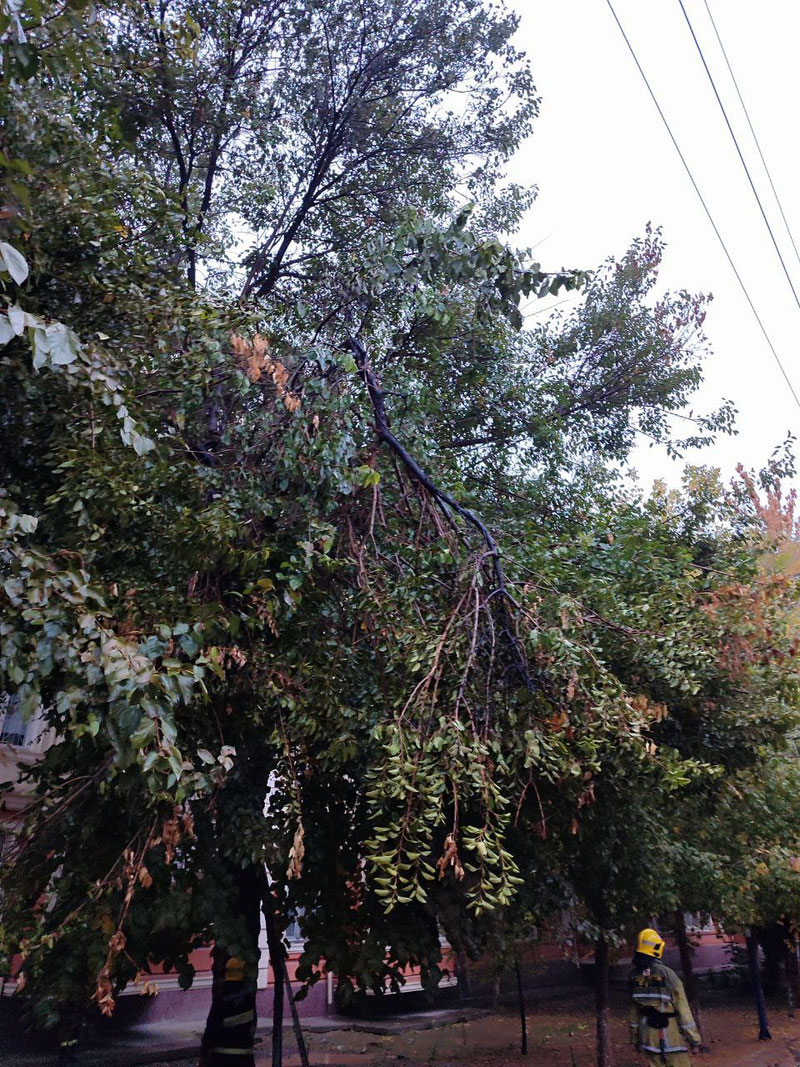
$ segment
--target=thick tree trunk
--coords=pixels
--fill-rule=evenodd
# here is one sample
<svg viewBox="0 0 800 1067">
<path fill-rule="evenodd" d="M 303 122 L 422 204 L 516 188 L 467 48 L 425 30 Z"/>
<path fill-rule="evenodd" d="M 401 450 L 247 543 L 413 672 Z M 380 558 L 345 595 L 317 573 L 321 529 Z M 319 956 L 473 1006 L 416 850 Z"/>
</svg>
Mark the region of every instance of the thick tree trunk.
<svg viewBox="0 0 800 1067">
<path fill-rule="evenodd" d="M 200 1061 L 201 1067 L 255 1067 L 254 1052 L 254 1039 L 257 1020 L 256 1006 L 258 949 L 260 926 L 260 873 L 257 867 L 250 866 L 233 871 L 237 889 L 237 913 L 244 921 L 250 949 L 250 960 L 234 959 L 223 945 L 215 945 L 212 956 L 213 962 L 212 1002 L 202 1040 Z"/>
<path fill-rule="evenodd" d="M 521 1055 L 526 1056 L 528 1053 L 528 1043 L 526 1011 L 519 958 L 515 951 L 514 959 L 514 963 L 516 979 L 521 1030 Z"/>
<path fill-rule="evenodd" d="M 597 1067 L 612 1067 L 609 1024 L 609 950 L 607 940 L 601 935 L 596 943 L 595 952 L 595 990 Z"/>
<path fill-rule="evenodd" d="M 746 939 L 748 967 L 758 1015 L 759 1031 L 758 1040 L 771 1040 L 771 1035 L 768 1025 L 764 995 L 759 968 L 758 951 L 758 946 L 756 938 L 752 932 L 748 932 Z"/>
<path fill-rule="evenodd" d="M 707 1048 L 707 1043 L 693 966 L 694 947 L 691 943 L 686 928 L 683 912 L 678 908 L 675 913 L 674 928 L 680 956 L 684 987 L 691 1010 L 701 1036 L 703 1049 Z"/>
<path fill-rule="evenodd" d="M 752 930 L 764 954 L 764 962 L 762 976 L 762 983 L 765 996 L 776 997 L 781 991 L 782 967 L 784 958 L 783 929 L 778 923 L 771 923 L 766 926 Z"/>
</svg>

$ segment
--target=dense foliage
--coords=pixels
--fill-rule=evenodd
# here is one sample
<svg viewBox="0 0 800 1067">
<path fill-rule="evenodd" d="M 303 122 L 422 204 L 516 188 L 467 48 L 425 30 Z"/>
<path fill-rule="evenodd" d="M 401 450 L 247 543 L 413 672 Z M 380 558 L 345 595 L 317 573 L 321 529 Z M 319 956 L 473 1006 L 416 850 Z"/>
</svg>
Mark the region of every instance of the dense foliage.
<svg viewBox="0 0 800 1067">
<path fill-rule="evenodd" d="M 345 989 L 379 985 L 413 959 L 433 986 L 438 976 L 440 923 L 457 946 L 478 952 L 514 899 L 580 902 L 596 936 L 613 938 L 631 918 L 674 906 L 672 813 L 698 796 L 722 825 L 728 777 L 755 775 L 795 726 L 791 575 L 762 573 L 762 516 L 698 470 L 682 492 L 645 499 L 621 487 L 617 473 L 640 431 L 679 450 L 668 420 L 699 383 L 704 299 L 685 293 L 654 295 L 663 242 L 650 230 L 620 259 L 592 272 L 546 269 L 504 242 L 531 194 L 502 184 L 502 165 L 528 130 L 537 106 L 530 70 L 511 42 L 515 20 L 499 6 L 464 0 L 443 3 L 171 2 L 81 7 L 6 6 L 0 159 L 9 179 L 0 220 L 0 286 L 0 681 L 31 715 L 40 704 L 59 740 L 29 773 L 34 797 L 2 878 L 4 938 L 24 952 L 24 972 L 39 1023 L 71 1025 L 92 995 L 107 1014 L 118 989 L 163 961 L 192 983 L 191 947 L 210 942 L 254 966 L 253 911 L 266 895 L 283 920 L 304 909 L 301 975 L 313 981 L 325 959 Z M 522 331 L 521 302 L 563 289 L 580 291 L 568 316 Z M 695 443 L 731 426 L 726 408 L 698 423 Z"/>
</svg>

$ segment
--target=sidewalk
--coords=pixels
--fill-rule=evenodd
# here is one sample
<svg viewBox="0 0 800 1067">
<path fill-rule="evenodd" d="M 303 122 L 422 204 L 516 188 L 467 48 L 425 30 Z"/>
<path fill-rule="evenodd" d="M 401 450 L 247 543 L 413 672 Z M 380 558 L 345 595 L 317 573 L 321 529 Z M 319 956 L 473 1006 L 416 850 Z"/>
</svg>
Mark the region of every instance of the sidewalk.
<svg viewBox="0 0 800 1067">
<path fill-rule="evenodd" d="M 82 1064 L 103 1067 L 139 1067 L 157 1063 L 197 1059 L 203 1026 L 182 1026 L 168 1022 L 132 1027 L 99 1044 L 88 1047 L 82 1052 Z M 344 1017 L 309 1017 L 302 1020 L 303 1032 L 309 1034 L 342 1031 L 389 1037 L 413 1031 L 419 1032 L 473 1019 L 485 1013 L 474 1010 L 442 1009 L 366 1021 Z M 2 1067 L 57 1067 L 59 1057 L 55 1052 L 3 1052 Z M 290 1025 L 284 1027 L 285 1063 L 289 1067 L 297 1060 L 293 1030 Z M 272 1031 L 272 1026 L 259 1026 L 256 1036 L 262 1040 L 260 1048 L 269 1047 Z M 343 1055 L 342 1062 L 349 1058 Z"/>
<path fill-rule="evenodd" d="M 388 1046 L 388 1039 L 445 1028 L 454 1024 L 476 1022 L 498 1012 L 497 998 L 487 993 L 484 997 L 473 996 L 469 1005 L 419 1011 L 414 1010 L 367 1019 L 343 1015 L 302 1017 L 301 1022 L 315 1067 L 351 1067 L 355 1064 L 368 1065 L 375 1046 L 383 1046 L 386 1060 L 407 1059 L 415 1044 L 413 1040 L 403 1041 L 404 1053 L 398 1058 Z M 195 1013 L 190 1017 L 173 1016 L 110 1030 L 82 1051 L 81 1067 L 141 1067 L 182 1062 L 189 1064 L 197 1060 L 204 1020 Z M 528 1011 L 536 1014 L 552 1002 L 573 1005 L 581 1017 L 591 1019 L 589 975 L 585 973 L 578 983 L 563 984 L 558 981 L 525 989 Z M 34 1045 L 19 1049 L 9 1048 L 10 1031 L 0 1035 L 0 1064 L 4 1067 L 57 1067 L 58 1057 L 56 1051 L 36 1050 Z M 294 1036 L 288 1018 L 284 1022 L 284 1067 L 295 1067 L 299 1063 Z M 258 1028 L 257 1060 L 267 1062 L 271 1043 L 271 1026 L 265 1023 Z M 504 990 L 499 1002 L 512 1006 L 516 1004 L 516 991 Z M 479 1026 L 477 1030 L 469 1029 L 478 1044 L 492 1026 Z M 614 984 L 621 986 L 626 965 L 623 961 L 618 966 Z M 337 1032 L 343 1033 L 340 1040 L 313 1037 Z M 778 1067 L 794 1067 L 794 1060 L 788 1059 Z M 363 1034 L 366 1040 L 353 1039 Z M 500 1030 L 508 1030 L 505 1022 Z"/>
<path fill-rule="evenodd" d="M 343 1018 L 308 1017 L 303 1024 L 312 1067 L 513 1067 L 526 1061 L 533 1067 L 593 1067 L 596 1062 L 593 1005 L 591 993 L 528 1006 L 527 1021 L 530 1053 L 528 1061 L 520 1060 L 519 1016 L 515 1010 L 479 1011 L 474 1008 L 415 1013 L 368 1021 Z M 758 1042 L 755 1010 L 748 998 L 710 998 L 703 1011 L 711 1051 L 691 1061 L 698 1067 L 800 1067 L 800 1018 L 788 1017 L 785 1005 L 776 1002 L 769 1004 L 772 1041 Z M 80 1067 L 182 1067 L 197 1064 L 200 1029 L 161 1022 L 109 1035 L 104 1043 L 84 1051 Z M 627 997 L 613 994 L 610 1033 L 616 1067 L 642 1067 L 642 1061 L 630 1047 Z M 0 1053 L 1 1067 L 55 1067 L 57 1058 L 54 1053 Z M 256 1055 L 257 1067 L 269 1067 L 271 1049 L 270 1028 L 259 1028 Z M 291 1029 L 284 1029 L 284 1067 L 299 1067 L 299 1059 Z"/>
</svg>

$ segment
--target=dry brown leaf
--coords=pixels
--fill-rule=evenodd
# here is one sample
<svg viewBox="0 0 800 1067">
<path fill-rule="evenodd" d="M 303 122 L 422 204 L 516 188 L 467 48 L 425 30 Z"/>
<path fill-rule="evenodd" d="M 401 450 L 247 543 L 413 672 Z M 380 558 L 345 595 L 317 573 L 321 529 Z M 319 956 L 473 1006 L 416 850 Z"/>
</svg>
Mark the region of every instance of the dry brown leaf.
<svg viewBox="0 0 800 1067">
<path fill-rule="evenodd" d="M 109 951 L 115 956 L 125 948 L 127 941 L 124 932 L 120 929 L 118 929 L 109 940 Z"/>
<path fill-rule="evenodd" d="M 463 879 L 465 872 L 459 858 L 458 851 L 454 836 L 449 833 L 445 839 L 443 852 L 436 865 L 439 871 L 439 879 L 441 880 L 447 872 L 448 868 L 452 868 L 455 877 L 459 881 Z"/>
<path fill-rule="evenodd" d="M 112 994 L 112 986 L 108 964 L 105 964 L 99 974 L 97 980 L 97 987 L 92 999 L 96 1000 L 101 1013 L 106 1016 L 112 1016 L 115 1006 L 115 1001 Z"/>
<path fill-rule="evenodd" d="M 165 859 L 168 865 L 174 860 L 175 849 L 180 840 L 181 835 L 178 820 L 174 815 L 169 819 L 164 821 L 161 835 L 165 848 Z"/>
<path fill-rule="evenodd" d="M 568 681 L 566 689 L 566 698 L 570 703 L 574 698 L 576 689 L 576 685 L 578 680 L 577 673 L 573 671 Z"/>
<path fill-rule="evenodd" d="M 245 358 L 248 356 L 250 347 L 246 339 L 242 336 L 232 332 L 229 339 L 232 347 L 237 356 Z"/>
<path fill-rule="evenodd" d="M 289 862 L 287 872 L 287 879 L 299 878 L 302 872 L 302 868 L 305 850 L 304 839 L 304 829 L 302 820 L 298 820 L 297 827 L 289 854 Z"/>
<path fill-rule="evenodd" d="M 285 391 L 286 384 L 289 377 L 289 373 L 283 364 L 277 360 L 271 360 L 271 375 L 279 395 L 282 396 Z"/>
</svg>

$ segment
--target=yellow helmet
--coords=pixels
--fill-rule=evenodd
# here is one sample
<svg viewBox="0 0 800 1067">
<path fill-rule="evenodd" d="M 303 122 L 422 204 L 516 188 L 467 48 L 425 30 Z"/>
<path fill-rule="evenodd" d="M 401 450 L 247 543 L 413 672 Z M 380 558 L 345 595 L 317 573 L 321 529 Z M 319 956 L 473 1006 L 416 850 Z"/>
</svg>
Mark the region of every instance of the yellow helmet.
<svg viewBox="0 0 800 1067">
<path fill-rule="evenodd" d="M 245 977 L 243 960 L 233 955 L 226 961 L 224 977 L 224 981 L 243 981 Z"/>
<path fill-rule="evenodd" d="M 649 956 L 659 959 L 663 956 L 665 945 L 664 941 L 656 930 L 651 928 L 648 928 L 641 931 L 638 936 L 637 945 L 637 952 Z"/>
</svg>

